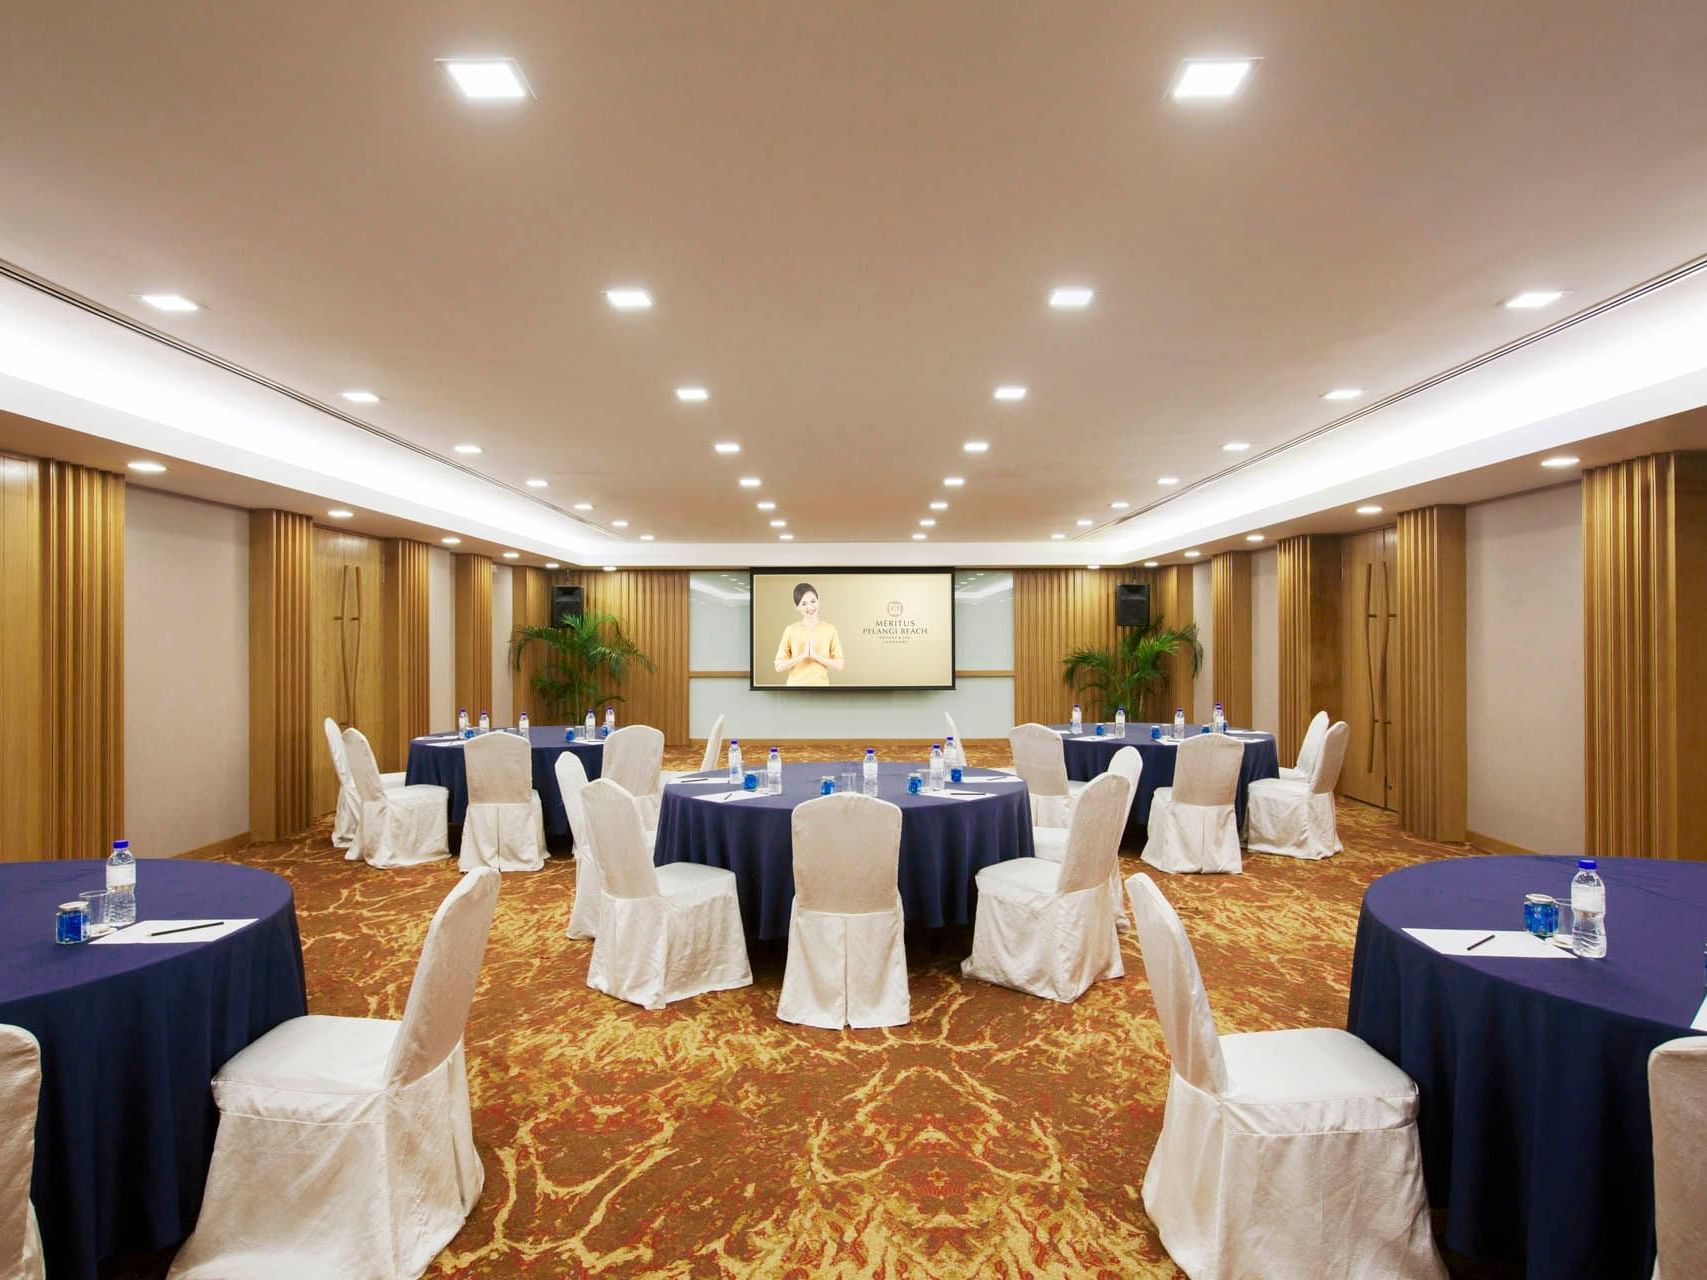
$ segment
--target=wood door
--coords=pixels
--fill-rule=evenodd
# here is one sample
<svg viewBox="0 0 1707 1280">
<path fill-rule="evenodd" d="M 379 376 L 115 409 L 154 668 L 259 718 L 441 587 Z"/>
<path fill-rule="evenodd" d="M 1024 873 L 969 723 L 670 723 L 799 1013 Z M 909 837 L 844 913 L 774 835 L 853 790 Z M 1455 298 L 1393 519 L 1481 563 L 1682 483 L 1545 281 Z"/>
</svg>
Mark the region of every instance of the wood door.
<svg viewBox="0 0 1707 1280">
<path fill-rule="evenodd" d="M 1396 613 L 1396 529 L 1391 526 L 1344 537 L 1342 555 L 1343 641 L 1341 646 L 1343 715 L 1350 730 L 1350 740 L 1338 788 L 1341 794 L 1387 809 L 1396 802 L 1398 757 L 1392 695 Z"/>
</svg>

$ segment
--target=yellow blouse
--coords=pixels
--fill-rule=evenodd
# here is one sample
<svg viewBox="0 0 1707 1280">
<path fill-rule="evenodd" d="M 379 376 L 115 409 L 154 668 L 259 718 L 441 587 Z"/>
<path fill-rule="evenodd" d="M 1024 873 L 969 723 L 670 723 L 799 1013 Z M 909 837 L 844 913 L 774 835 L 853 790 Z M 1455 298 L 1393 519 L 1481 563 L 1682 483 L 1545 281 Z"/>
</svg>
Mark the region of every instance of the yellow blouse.
<svg viewBox="0 0 1707 1280">
<path fill-rule="evenodd" d="M 821 654 L 833 660 L 841 661 L 843 656 L 838 633 L 833 625 L 820 621 L 810 632 L 800 623 L 789 624 L 783 632 L 775 660 L 779 663 L 797 658 L 805 654 L 809 635 L 815 654 Z M 800 663 L 788 670 L 786 684 L 790 686 L 821 686 L 829 684 L 829 669 L 814 658 Z"/>
</svg>

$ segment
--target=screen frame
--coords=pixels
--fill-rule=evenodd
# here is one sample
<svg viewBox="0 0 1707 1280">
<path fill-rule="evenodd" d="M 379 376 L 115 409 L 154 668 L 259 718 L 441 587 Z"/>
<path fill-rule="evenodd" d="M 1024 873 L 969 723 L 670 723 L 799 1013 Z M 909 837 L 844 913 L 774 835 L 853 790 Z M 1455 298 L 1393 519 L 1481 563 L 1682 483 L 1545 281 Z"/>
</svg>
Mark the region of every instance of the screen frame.
<svg viewBox="0 0 1707 1280">
<path fill-rule="evenodd" d="M 827 696 L 838 694 L 953 691 L 957 689 L 958 665 L 958 627 L 954 606 L 955 568 L 935 566 L 886 567 L 834 566 L 804 567 L 785 566 L 780 568 L 748 568 L 749 610 L 749 691 Z M 927 685 L 912 684 L 894 685 L 861 684 L 856 686 L 842 685 L 811 686 L 761 685 L 756 682 L 755 641 L 756 609 L 751 602 L 755 599 L 754 578 L 756 574 L 805 577 L 832 575 L 894 575 L 917 574 L 947 575 L 950 588 L 950 670 L 948 683 Z"/>
</svg>

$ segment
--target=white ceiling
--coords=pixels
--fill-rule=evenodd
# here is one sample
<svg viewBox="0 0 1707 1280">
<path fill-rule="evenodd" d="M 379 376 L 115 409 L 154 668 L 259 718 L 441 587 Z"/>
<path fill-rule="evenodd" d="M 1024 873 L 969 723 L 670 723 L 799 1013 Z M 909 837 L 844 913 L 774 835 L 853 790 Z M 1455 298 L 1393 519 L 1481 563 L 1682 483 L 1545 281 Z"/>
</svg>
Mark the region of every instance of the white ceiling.
<svg viewBox="0 0 1707 1280">
<path fill-rule="evenodd" d="M 327 3 L 112 5 L 80 0 L 10 0 L 0 63 L 0 258 L 447 457 L 463 439 L 485 446 L 471 466 L 511 487 L 542 474 L 551 502 L 593 501 L 592 521 L 630 520 L 612 542 L 502 490 L 480 531 L 533 552 L 643 562 L 748 541 L 785 555 L 753 502 L 772 498 L 800 542 L 907 543 L 921 516 L 940 519 L 921 555 L 983 543 L 991 555 L 1149 555 L 1211 532 L 1203 522 L 1163 536 L 1074 526 L 1154 502 L 1160 473 L 1200 482 L 1232 462 L 1227 439 L 1274 448 L 1340 416 L 1320 393 L 1347 384 L 1384 397 L 1707 251 L 1707 4 L 1678 2 L 1296 3 L 571 4 Z M 468 497 L 421 498 L 418 484 L 274 474 L 259 451 L 212 464 L 447 529 L 464 527 Z M 454 96 L 434 59 L 469 51 L 515 55 L 538 96 L 514 107 L 473 107 Z M 1245 95 L 1227 105 L 1184 107 L 1164 97 L 1180 58 L 1222 51 L 1262 56 Z M 644 283 L 658 304 L 641 316 L 612 313 L 602 289 Z M 1552 312 L 1507 311 L 1500 299 L 1531 286 L 1570 291 Z M 170 288 L 204 304 L 189 317 L 150 313 L 134 295 Z M 1082 314 L 1048 310 L 1049 287 L 1093 284 L 1097 301 Z M 363 409 L 336 400 L 355 385 L 386 397 Z M 674 387 L 707 385 L 709 404 L 678 404 Z M 1030 387 L 1023 403 L 991 402 L 1004 381 Z M 1296 493 L 1291 517 L 1341 501 Z M 967 437 L 992 442 L 982 458 L 961 453 Z M 738 459 L 712 454 L 721 439 L 741 441 Z M 1050 547 L 1056 529 L 1086 544 Z"/>
</svg>

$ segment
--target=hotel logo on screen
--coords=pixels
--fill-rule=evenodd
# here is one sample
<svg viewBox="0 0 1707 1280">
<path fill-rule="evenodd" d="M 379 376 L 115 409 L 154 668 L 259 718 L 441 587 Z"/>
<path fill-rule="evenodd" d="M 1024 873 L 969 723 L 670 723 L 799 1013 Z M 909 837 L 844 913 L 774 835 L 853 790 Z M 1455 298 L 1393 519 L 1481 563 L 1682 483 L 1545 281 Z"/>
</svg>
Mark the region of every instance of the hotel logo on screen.
<svg viewBox="0 0 1707 1280">
<path fill-rule="evenodd" d="M 885 607 L 885 617 L 875 618 L 861 628 L 861 635 L 884 645 L 905 645 L 911 638 L 929 635 L 930 629 L 928 625 L 908 615 L 903 601 L 891 600 Z"/>
</svg>

